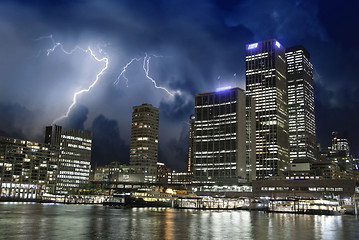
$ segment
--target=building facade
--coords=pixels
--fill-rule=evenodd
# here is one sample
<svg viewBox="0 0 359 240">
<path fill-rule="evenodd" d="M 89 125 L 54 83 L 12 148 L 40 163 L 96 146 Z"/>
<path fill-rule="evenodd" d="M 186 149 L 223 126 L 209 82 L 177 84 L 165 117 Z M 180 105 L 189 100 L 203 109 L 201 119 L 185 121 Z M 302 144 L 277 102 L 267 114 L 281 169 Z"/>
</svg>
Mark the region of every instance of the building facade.
<svg viewBox="0 0 359 240">
<path fill-rule="evenodd" d="M 310 199 L 308 198 L 323 199 L 339 199 L 352 198 L 356 190 L 356 185 L 355 181 L 351 180 L 325 179 L 312 179 L 306 180 L 300 179 L 302 180 L 271 180 L 253 181 L 253 197 L 268 197 L 273 199 L 278 198 L 285 199 L 294 198 L 303 198 Z"/>
<path fill-rule="evenodd" d="M 46 144 L 23 140 L 4 137 L 0 137 L 0 175 L 1 197 L 5 197 L 25 199 L 39 199 L 46 193 L 55 193 L 56 177 L 58 173 L 58 147 Z"/>
<path fill-rule="evenodd" d="M 194 148 L 194 130 L 195 116 L 193 113 L 190 117 L 189 126 L 190 126 L 189 131 L 189 145 L 188 162 L 188 172 L 192 172 L 193 168 L 193 164 Z"/>
<path fill-rule="evenodd" d="M 287 89 L 285 49 L 277 40 L 274 39 L 246 45 L 246 91 L 247 95 L 252 97 L 255 103 L 256 127 L 256 179 L 265 179 L 278 177 L 282 177 L 284 172 L 288 167 L 289 159 L 288 155 L 289 151 L 288 130 L 288 96 Z"/>
<path fill-rule="evenodd" d="M 315 161 L 316 152 L 316 131 L 315 120 L 314 99 L 313 76 L 313 67 L 310 61 L 310 55 L 306 49 L 302 46 L 295 46 L 286 49 L 287 72 L 288 90 L 288 104 L 289 126 L 289 141 L 290 147 L 289 154 L 290 162 L 299 163 L 311 162 Z"/>
<path fill-rule="evenodd" d="M 240 182 L 249 182 L 247 170 L 252 168 L 247 165 L 247 147 L 246 143 L 247 137 L 246 127 L 247 123 L 246 116 L 246 96 L 244 90 L 237 88 L 226 88 L 220 89 L 216 92 L 197 94 L 195 98 L 194 140 L 193 145 L 193 183 L 202 183 L 234 184 Z"/>
<path fill-rule="evenodd" d="M 330 160 L 338 165 L 340 169 L 340 177 L 346 179 L 352 179 L 353 177 L 353 167 L 354 169 L 353 161 L 353 157 L 350 153 L 350 149 L 348 139 L 338 132 L 332 132 L 332 145 L 330 151 L 329 149 L 329 154 Z"/>
<path fill-rule="evenodd" d="M 255 106 L 255 102 L 252 97 L 248 96 L 246 96 L 246 178 L 249 182 L 256 179 L 256 146 L 255 148 L 256 140 L 256 135 Z"/>
<path fill-rule="evenodd" d="M 171 182 L 171 169 L 164 164 L 165 163 L 157 162 L 157 178 L 156 182 L 158 183 L 167 184 Z"/>
<path fill-rule="evenodd" d="M 130 165 L 135 168 L 136 173 L 146 175 L 145 180 L 147 182 L 155 182 L 157 174 L 158 148 L 159 120 L 159 109 L 154 107 L 149 104 L 142 104 L 142 105 L 133 107 L 132 119 L 131 136 L 130 159 Z"/>
<path fill-rule="evenodd" d="M 66 129 L 58 125 L 48 126 L 45 129 L 45 144 L 52 144 L 59 147 L 58 174 L 57 176 L 56 193 L 63 194 L 74 193 L 81 187 L 85 186 L 89 182 L 90 169 L 91 155 L 92 137 L 91 132 L 77 129 Z"/>
</svg>

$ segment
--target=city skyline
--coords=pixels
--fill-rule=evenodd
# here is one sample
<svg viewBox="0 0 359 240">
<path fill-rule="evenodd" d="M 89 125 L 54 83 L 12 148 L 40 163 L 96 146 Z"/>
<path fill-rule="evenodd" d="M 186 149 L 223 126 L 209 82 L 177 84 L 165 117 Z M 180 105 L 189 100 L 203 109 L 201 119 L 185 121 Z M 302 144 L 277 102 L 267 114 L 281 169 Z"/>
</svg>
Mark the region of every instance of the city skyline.
<svg viewBox="0 0 359 240">
<path fill-rule="evenodd" d="M 262 2 L 263 8 L 257 8 L 255 3 L 247 2 L 200 1 L 186 6 L 182 3 L 160 1 L 150 4 L 145 1 L 140 4 L 125 2 L 120 4 L 113 1 L 73 3 L 62 1 L 53 6 L 45 2 L 4 1 L 0 4 L 1 20 L 4 24 L 0 28 L 3 43 L 0 48 L 5 57 L 1 59 L 0 135 L 17 138 L 42 141 L 42 128 L 65 114 L 73 102 L 74 92 L 89 88 L 101 71 L 105 69 L 96 85 L 89 91 L 79 95 L 76 103 L 67 117 L 55 123 L 70 128 L 77 128 L 92 131 L 95 137 L 93 141 L 93 164 L 102 165 L 113 161 L 128 162 L 130 153 L 131 106 L 148 103 L 160 109 L 159 160 L 174 169 L 186 169 L 188 152 L 188 118 L 193 113 L 195 93 L 214 91 L 219 86 L 245 87 L 245 45 L 263 40 L 275 38 L 285 47 L 302 44 L 310 53 L 314 69 L 314 84 L 318 141 L 325 147 L 330 146 L 332 131 L 346 132 L 353 154 L 359 151 L 359 129 L 355 123 L 359 117 L 356 112 L 358 85 L 355 78 L 355 67 L 359 61 L 357 57 L 358 48 L 355 44 L 356 34 L 349 31 L 353 23 L 349 19 L 357 19 L 355 12 L 356 3 L 350 8 L 340 6 L 338 11 L 335 2 L 305 1 L 290 3 L 284 1 Z M 89 47 L 98 59 L 108 58 L 108 69 L 105 61 L 100 62 L 90 55 Z M 103 144 L 111 139 L 110 144 Z"/>
</svg>

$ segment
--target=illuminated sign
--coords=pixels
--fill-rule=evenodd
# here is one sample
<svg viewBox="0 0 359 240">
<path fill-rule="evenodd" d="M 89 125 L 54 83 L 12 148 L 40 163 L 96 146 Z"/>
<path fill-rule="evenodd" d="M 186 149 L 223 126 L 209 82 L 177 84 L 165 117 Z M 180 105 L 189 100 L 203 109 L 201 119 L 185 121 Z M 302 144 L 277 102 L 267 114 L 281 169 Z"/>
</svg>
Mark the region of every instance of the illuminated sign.
<svg viewBox="0 0 359 240">
<path fill-rule="evenodd" d="M 257 48 L 258 47 L 258 43 L 252 43 L 254 44 L 249 44 L 247 48 L 248 50 Z"/>
<path fill-rule="evenodd" d="M 231 86 L 227 86 L 225 87 L 218 88 L 216 89 L 217 93 L 218 91 L 222 91 L 227 90 L 233 88 Z"/>
<path fill-rule="evenodd" d="M 276 43 L 275 43 L 278 48 L 282 47 L 281 46 L 279 42 L 277 40 Z"/>
</svg>

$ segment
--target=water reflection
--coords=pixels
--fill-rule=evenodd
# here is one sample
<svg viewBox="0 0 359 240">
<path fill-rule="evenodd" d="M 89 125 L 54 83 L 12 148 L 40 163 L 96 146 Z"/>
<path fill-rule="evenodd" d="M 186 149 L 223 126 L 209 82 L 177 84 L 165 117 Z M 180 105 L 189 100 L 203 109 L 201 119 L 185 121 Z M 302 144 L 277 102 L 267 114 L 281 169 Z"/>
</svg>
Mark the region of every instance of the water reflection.
<svg viewBox="0 0 359 240">
<path fill-rule="evenodd" d="M 170 240 L 177 239 L 291 239 L 359 239 L 359 221 L 353 216 L 320 216 L 264 213 L 265 212 L 231 211 L 187 210 L 180 210 L 168 208 L 135 208 L 121 209 L 92 205 L 67 205 L 45 204 L 28 204 L 20 203 L 16 204 L 0 203 L 0 234 L 7 239 L 147 239 L 166 239 Z"/>
</svg>

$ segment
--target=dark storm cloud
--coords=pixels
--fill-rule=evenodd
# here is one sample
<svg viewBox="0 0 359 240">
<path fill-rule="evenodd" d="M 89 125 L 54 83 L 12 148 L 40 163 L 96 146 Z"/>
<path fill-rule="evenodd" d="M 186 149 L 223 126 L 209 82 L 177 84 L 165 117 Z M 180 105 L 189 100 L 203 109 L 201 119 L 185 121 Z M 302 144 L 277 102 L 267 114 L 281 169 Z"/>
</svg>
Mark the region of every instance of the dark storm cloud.
<svg viewBox="0 0 359 240">
<path fill-rule="evenodd" d="M 122 163 L 128 163 L 129 159 L 129 146 L 121 138 L 120 133 L 120 129 L 116 120 L 107 119 L 104 115 L 99 115 L 93 122 L 91 129 L 94 137 L 92 147 L 92 163 L 95 165 L 104 165 L 114 161 L 118 161 Z"/>
<path fill-rule="evenodd" d="M 185 102 L 184 99 L 177 95 L 175 95 L 175 97 L 174 101 L 168 102 L 161 102 L 160 107 L 159 105 L 160 112 L 160 116 L 168 121 L 172 122 L 175 121 L 186 120 L 186 122 L 189 118 L 188 112 L 189 113 L 194 111 L 194 101 L 191 101 Z"/>
<path fill-rule="evenodd" d="M 36 118 L 41 112 L 33 112 L 17 103 L 13 104 L 14 103 L 0 103 L 0 128 L 1 136 L 11 137 L 16 138 L 25 138 L 27 134 L 29 134 L 30 130 L 25 128 L 24 127 L 26 121 L 30 122 L 35 125 Z M 41 132 L 37 135 L 42 134 Z"/>
<path fill-rule="evenodd" d="M 0 36 L 2 40 L 0 51 L 6 57 L 0 58 L 0 92 L 1 116 L 8 120 L 0 124 L 0 129 L 13 136 L 36 138 L 42 134 L 42 128 L 66 112 L 76 91 L 87 88 L 104 65 L 95 61 L 87 54 L 82 52 L 66 55 L 59 48 L 47 57 L 46 50 L 53 47 L 51 39 L 41 37 L 53 34 L 55 41 L 63 43 L 65 49 L 70 50 L 78 45 L 84 48 L 91 46 L 98 57 L 109 57 L 109 67 L 94 88 L 80 96 L 68 119 L 63 120 L 63 125 L 92 130 L 94 138 L 93 160 L 95 164 L 104 164 L 113 160 L 128 161 L 132 107 L 146 102 L 160 108 L 160 160 L 177 167 L 184 168 L 187 162 L 186 155 L 188 132 L 183 125 L 194 111 L 193 102 L 196 93 L 213 91 L 218 86 L 228 85 L 244 87 L 245 57 L 245 44 L 275 37 L 286 47 L 301 44 L 309 50 L 316 72 L 315 80 L 318 121 L 318 134 L 320 141 L 327 141 L 328 131 L 341 129 L 340 118 L 325 122 L 325 113 L 335 114 L 338 109 L 344 119 L 359 119 L 356 109 L 358 102 L 358 81 L 355 68 L 359 65 L 359 49 L 355 43 L 357 34 L 354 30 L 358 21 L 356 3 L 349 6 L 332 1 L 245 0 L 241 1 L 227 0 L 190 0 L 174 1 L 162 0 L 48 1 L 31 1 L 19 0 L 0 2 Z M 163 90 L 155 88 L 142 69 L 145 54 L 151 57 L 149 75 L 161 86 L 176 94 L 173 98 Z M 140 59 L 129 66 L 125 75 L 128 81 L 122 76 L 116 84 L 117 78 L 125 65 L 134 57 Z M 359 149 L 359 143 L 351 147 Z"/>
<path fill-rule="evenodd" d="M 166 162 L 171 169 L 176 170 L 180 170 L 184 171 L 187 170 L 188 147 L 189 141 L 188 137 L 189 131 L 188 125 L 186 124 L 182 124 L 182 128 L 178 139 L 176 138 L 171 137 L 169 141 L 165 143 L 160 143 L 159 157 L 160 161 L 165 162 Z M 186 159 L 186 161 L 172 161 L 176 159 Z"/>
<path fill-rule="evenodd" d="M 87 107 L 80 105 L 76 105 L 71 111 L 68 116 L 68 117 L 62 119 L 55 123 L 57 124 L 66 127 L 64 128 L 75 129 L 79 129 L 84 130 L 84 124 L 87 119 L 87 116 L 89 111 Z"/>
<path fill-rule="evenodd" d="M 344 2 L 340 3 L 336 1 L 331 1 L 319 0 L 320 7 L 318 16 L 321 23 L 326 29 L 330 38 L 336 42 L 341 44 L 345 48 L 351 47 L 358 48 L 358 44 L 357 40 L 359 37 L 359 32 L 353 29 L 353 24 L 358 22 L 359 18 L 358 14 L 359 8 L 359 1 L 354 1 Z"/>
</svg>

